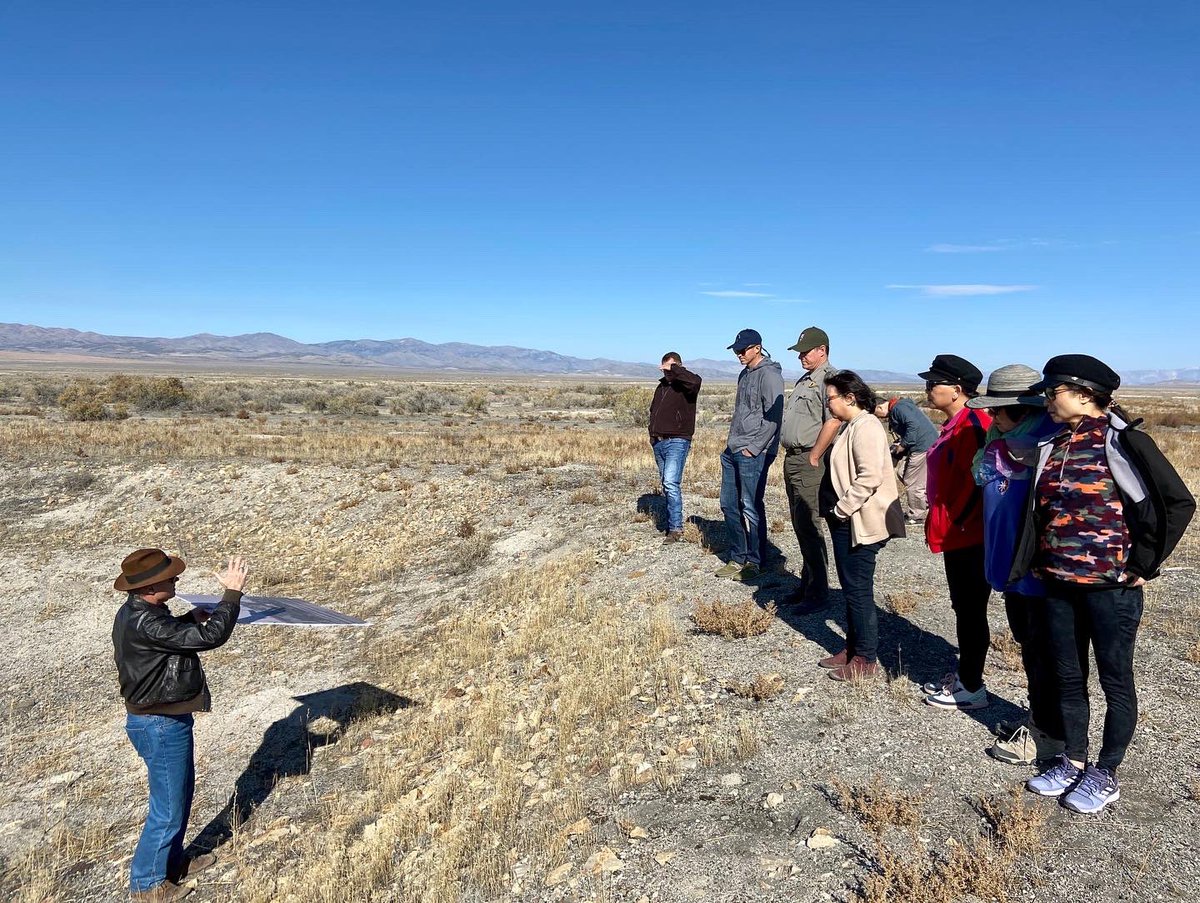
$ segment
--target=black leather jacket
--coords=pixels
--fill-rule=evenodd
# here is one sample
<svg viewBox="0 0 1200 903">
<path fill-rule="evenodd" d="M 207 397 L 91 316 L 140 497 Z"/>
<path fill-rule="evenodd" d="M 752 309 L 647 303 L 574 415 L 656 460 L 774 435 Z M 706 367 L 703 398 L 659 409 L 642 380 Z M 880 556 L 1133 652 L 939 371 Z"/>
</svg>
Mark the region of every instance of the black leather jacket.
<svg viewBox="0 0 1200 903">
<path fill-rule="evenodd" d="M 227 590 L 207 621 L 202 624 L 195 622 L 191 612 L 176 618 L 166 606 L 153 604 L 132 593 L 118 611 L 113 626 L 114 655 L 118 671 L 121 693 L 128 705 L 139 708 L 173 704 L 193 699 L 203 693 L 207 703 L 207 686 L 197 653 L 222 646 L 231 635 L 240 611 L 241 592 Z"/>
</svg>

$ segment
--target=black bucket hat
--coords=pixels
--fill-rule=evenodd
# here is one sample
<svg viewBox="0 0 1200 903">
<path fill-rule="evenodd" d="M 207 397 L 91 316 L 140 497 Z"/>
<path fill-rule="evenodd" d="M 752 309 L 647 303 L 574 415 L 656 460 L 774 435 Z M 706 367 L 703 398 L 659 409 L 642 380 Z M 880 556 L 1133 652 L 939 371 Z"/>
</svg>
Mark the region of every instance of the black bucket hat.
<svg viewBox="0 0 1200 903">
<path fill-rule="evenodd" d="M 1108 395 L 1120 387 L 1121 378 L 1111 367 L 1094 357 L 1082 354 L 1066 354 L 1052 357 L 1042 369 L 1043 379 L 1029 387 L 1031 392 L 1036 393 L 1057 385 L 1072 385 L 1090 389 Z"/>
</svg>

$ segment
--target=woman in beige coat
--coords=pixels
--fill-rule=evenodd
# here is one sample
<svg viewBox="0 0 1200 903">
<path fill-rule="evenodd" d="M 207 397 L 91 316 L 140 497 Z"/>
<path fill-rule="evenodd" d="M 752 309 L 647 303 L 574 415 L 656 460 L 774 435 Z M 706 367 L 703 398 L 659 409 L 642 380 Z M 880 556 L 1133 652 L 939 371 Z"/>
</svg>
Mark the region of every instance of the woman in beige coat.
<svg viewBox="0 0 1200 903">
<path fill-rule="evenodd" d="M 826 491 L 821 508 L 829 528 L 837 572 L 847 608 L 847 649 L 817 663 L 830 671 L 830 677 L 837 680 L 867 677 L 877 673 L 878 617 L 873 588 L 877 555 L 891 536 L 904 536 L 904 522 L 885 429 L 873 413 L 875 403 L 874 393 L 854 371 L 842 370 L 824 379 L 829 413 L 844 423 L 830 451 Z"/>
</svg>

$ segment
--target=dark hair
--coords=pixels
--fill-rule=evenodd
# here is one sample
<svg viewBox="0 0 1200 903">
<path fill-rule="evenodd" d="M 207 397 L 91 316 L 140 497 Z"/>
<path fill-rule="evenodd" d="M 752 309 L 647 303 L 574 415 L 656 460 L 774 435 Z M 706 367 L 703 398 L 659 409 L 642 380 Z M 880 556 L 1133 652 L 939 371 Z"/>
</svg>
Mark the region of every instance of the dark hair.
<svg viewBox="0 0 1200 903">
<path fill-rule="evenodd" d="M 672 360 L 682 365 L 682 358 L 678 352 L 670 351 L 663 355 L 661 362 L 664 363 L 670 360 Z"/>
<path fill-rule="evenodd" d="M 1088 386 L 1076 385 L 1068 383 L 1061 383 L 1069 389 L 1084 397 L 1088 398 L 1102 410 L 1107 410 L 1113 405 L 1112 394 L 1104 390 Z"/>
<path fill-rule="evenodd" d="M 853 396 L 858 407 L 866 411 L 873 411 L 879 401 L 874 392 L 862 379 L 857 373 L 851 370 L 842 370 L 829 374 L 824 381 L 824 385 L 834 387 L 839 395 L 846 395 Z"/>
<path fill-rule="evenodd" d="M 1037 409 L 1028 405 L 1014 404 L 1002 406 L 996 409 L 997 412 L 1003 412 L 1015 423 L 1019 423 Z"/>
</svg>

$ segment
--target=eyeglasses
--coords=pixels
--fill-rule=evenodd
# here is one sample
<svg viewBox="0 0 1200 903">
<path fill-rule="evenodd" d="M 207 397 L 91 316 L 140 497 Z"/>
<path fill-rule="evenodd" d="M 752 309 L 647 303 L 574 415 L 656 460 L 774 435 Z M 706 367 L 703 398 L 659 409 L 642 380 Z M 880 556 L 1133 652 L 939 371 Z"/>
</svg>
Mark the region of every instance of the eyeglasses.
<svg viewBox="0 0 1200 903">
<path fill-rule="evenodd" d="M 1058 387 L 1047 387 L 1042 393 L 1047 400 L 1053 401 L 1060 392 L 1068 391 L 1070 387 L 1066 386 L 1060 386 Z"/>
</svg>

